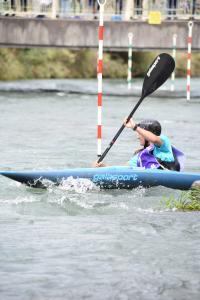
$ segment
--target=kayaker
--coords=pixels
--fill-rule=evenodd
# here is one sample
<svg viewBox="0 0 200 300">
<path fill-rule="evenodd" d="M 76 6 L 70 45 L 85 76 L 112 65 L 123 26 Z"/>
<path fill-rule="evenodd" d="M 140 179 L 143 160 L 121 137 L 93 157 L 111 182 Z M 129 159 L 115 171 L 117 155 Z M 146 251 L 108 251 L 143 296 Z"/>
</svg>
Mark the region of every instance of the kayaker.
<svg viewBox="0 0 200 300">
<path fill-rule="evenodd" d="M 134 152 L 133 157 L 128 161 L 128 165 L 132 167 L 141 167 L 147 169 L 151 168 L 162 169 L 166 169 L 170 170 L 179 171 L 183 168 L 184 154 L 179 150 L 172 146 L 169 138 L 165 135 L 161 135 L 161 127 L 160 123 L 156 120 L 144 120 L 137 124 L 132 118 L 127 124 L 125 118 L 124 125 L 128 128 L 133 130 L 137 133 L 140 144 L 142 147 Z M 105 166 L 105 163 L 96 163 L 95 166 L 100 167 Z"/>
</svg>

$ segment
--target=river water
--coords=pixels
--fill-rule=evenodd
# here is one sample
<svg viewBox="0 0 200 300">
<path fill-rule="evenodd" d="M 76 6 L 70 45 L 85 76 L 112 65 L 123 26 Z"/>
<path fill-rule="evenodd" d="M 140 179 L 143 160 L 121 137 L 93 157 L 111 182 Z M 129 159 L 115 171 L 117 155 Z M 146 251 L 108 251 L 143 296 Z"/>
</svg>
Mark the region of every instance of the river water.
<svg viewBox="0 0 200 300">
<path fill-rule="evenodd" d="M 148 189 L 141 188 L 131 191 L 101 191 L 88 182 L 80 182 L 74 181 L 60 187 L 50 187 L 46 190 L 28 188 L 6 178 L 0 177 L 0 299 L 4 300 L 82 299 L 108 300 L 113 299 L 153 299 L 200 299 L 200 212 L 181 212 L 166 209 L 163 203 L 164 198 L 172 196 L 178 197 L 182 192 L 160 187 Z M 58 169 L 77 167 L 88 167 L 96 158 L 96 142 L 97 98 L 94 94 L 97 83 L 93 80 L 43 80 L 6 83 L 0 83 L 1 162 L 1 170 Z M 186 170 L 200 172 L 199 157 L 200 100 L 199 79 L 192 79 L 192 101 L 186 102 L 185 96 L 185 80 L 176 81 L 176 90 L 174 94 L 168 91 L 169 83 L 162 87 L 162 91 L 144 100 L 135 114 L 136 121 L 146 118 L 157 118 L 162 124 L 164 133 L 168 135 L 176 146 L 186 153 Z M 142 81 L 136 80 L 131 92 L 126 92 L 126 84 L 122 81 L 105 81 L 106 94 L 103 98 L 103 151 L 137 101 L 141 90 Z M 105 159 L 108 164 L 113 165 L 125 164 L 138 144 L 135 134 L 126 128 Z"/>
</svg>

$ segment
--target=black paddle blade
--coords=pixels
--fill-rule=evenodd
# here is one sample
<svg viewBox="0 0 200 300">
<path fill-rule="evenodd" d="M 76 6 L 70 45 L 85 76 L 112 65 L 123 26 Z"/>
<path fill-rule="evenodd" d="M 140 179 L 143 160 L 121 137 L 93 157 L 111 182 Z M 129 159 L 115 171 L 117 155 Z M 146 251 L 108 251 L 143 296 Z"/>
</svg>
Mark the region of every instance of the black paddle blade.
<svg viewBox="0 0 200 300">
<path fill-rule="evenodd" d="M 162 85 L 169 77 L 173 71 L 175 67 L 175 62 L 173 58 L 169 54 L 165 53 L 162 53 L 158 55 L 150 66 L 148 70 L 144 79 L 142 91 L 142 98 L 144 98 L 152 93 Z"/>
</svg>

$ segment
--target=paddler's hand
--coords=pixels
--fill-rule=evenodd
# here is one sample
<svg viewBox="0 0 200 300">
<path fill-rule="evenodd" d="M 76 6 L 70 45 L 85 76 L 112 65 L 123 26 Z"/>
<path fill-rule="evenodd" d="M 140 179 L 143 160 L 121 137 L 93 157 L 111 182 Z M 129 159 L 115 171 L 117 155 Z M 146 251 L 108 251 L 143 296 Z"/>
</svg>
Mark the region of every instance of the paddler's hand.
<svg viewBox="0 0 200 300">
<path fill-rule="evenodd" d="M 96 160 L 93 164 L 92 162 L 92 167 L 105 167 L 106 165 L 102 162 L 98 163 Z"/>
<path fill-rule="evenodd" d="M 136 124 L 133 120 L 132 117 L 128 122 L 127 124 L 127 118 L 125 118 L 124 121 L 124 125 L 126 128 L 130 128 L 133 129 L 134 128 Z"/>
</svg>

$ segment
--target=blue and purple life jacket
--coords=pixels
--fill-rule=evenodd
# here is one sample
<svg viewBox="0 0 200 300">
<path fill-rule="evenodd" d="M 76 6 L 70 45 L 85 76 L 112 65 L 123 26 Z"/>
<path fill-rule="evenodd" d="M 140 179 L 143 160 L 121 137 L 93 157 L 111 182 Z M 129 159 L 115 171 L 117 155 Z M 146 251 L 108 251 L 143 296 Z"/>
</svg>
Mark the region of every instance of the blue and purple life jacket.
<svg viewBox="0 0 200 300">
<path fill-rule="evenodd" d="M 139 152 L 138 154 L 137 163 L 137 167 L 142 167 L 146 169 L 155 169 L 153 168 L 160 169 L 166 169 L 178 171 L 182 170 L 184 166 L 184 154 L 179 150 L 173 146 L 172 145 L 172 150 L 174 158 L 174 161 L 171 162 L 163 161 L 160 160 L 153 155 L 154 145 L 152 144 L 147 147 Z"/>
</svg>

